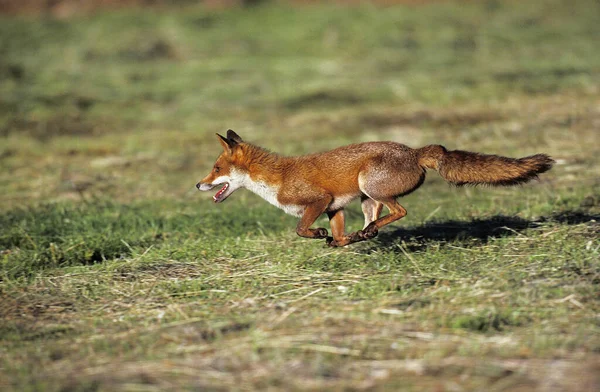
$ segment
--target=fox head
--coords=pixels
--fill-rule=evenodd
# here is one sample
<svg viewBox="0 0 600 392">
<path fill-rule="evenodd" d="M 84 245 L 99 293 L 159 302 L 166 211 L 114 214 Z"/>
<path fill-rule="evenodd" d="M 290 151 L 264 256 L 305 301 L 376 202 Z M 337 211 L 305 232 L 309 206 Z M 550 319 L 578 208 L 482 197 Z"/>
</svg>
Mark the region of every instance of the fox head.
<svg viewBox="0 0 600 392">
<path fill-rule="evenodd" d="M 227 137 L 217 134 L 219 140 L 224 150 L 217 159 L 211 172 L 195 186 L 201 191 L 207 191 L 217 186 L 221 186 L 220 190 L 213 196 L 214 203 L 219 203 L 223 201 L 236 190 L 244 186 L 244 181 L 245 177 L 239 166 L 242 153 L 240 145 L 244 140 L 232 130 L 227 130 Z"/>
</svg>

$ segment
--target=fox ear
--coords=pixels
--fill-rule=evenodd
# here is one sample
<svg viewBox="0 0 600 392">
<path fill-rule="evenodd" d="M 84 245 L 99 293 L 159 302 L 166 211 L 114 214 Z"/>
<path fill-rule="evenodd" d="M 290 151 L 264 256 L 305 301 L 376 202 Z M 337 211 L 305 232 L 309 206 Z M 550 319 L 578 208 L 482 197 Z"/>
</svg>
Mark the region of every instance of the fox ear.
<svg viewBox="0 0 600 392">
<path fill-rule="evenodd" d="M 231 153 L 234 147 L 238 144 L 237 141 L 233 140 L 234 139 L 227 138 L 217 133 L 216 135 L 218 136 L 219 140 L 225 151 L 226 152 Z"/>
<path fill-rule="evenodd" d="M 229 129 L 227 132 L 227 139 L 230 139 L 238 143 L 242 143 L 243 141 L 241 137 L 235 132 L 233 130 Z"/>
</svg>

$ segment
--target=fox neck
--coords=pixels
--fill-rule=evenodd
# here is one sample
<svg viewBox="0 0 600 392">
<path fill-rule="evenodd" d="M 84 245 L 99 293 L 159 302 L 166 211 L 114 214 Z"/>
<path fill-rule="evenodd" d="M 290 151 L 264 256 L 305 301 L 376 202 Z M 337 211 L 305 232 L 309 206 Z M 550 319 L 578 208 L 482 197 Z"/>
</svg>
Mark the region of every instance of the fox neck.
<svg viewBox="0 0 600 392">
<path fill-rule="evenodd" d="M 271 204 L 283 210 L 287 213 L 296 216 L 301 216 L 304 208 L 300 206 L 283 204 L 279 202 L 278 197 L 280 191 L 285 170 L 289 163 L 289 158 L 282 157 L 255 146 L 247 145 L 244 151 L 244 159 L 243 166 L 245 170 L 241 170 L 236 174 L 241 177 L 241 182 L 242 186 L 256 194 Z"/>
</svg>

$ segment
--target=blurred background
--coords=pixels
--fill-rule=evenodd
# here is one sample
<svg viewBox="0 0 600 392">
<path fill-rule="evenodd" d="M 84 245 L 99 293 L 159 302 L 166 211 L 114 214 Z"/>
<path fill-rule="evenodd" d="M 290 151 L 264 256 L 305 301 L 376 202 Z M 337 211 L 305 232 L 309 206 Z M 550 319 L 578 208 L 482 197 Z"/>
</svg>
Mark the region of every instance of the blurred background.
<svg viewBox="0 0 600 392">
<path fill-rule="evenodd" d="M 210 166 L 217 153 L 214 134 L 231 128 L 247 139 L 286 154 L 304 153 L 365 140 L 396 140 L 415 147 L 432 142 L 510 155 L 531 154 L 541 149 L 563 159 L 576 152 L 578 163 L 593 159 L 590 140 L 597 141 L 598 113 L 597 105 L 600 58 L 596 40 L 600 33 L 597 1 L 420 1 L 224 1 L 0 0 L 0 127 L 5 205 L 27 201 L 81 197 L 83 191 L 128 200 L 139 197 L 184 197 Z"/>
<path fill-rule="evenodd" d="M 596 0 L 342 1 L 226 0 L 0 0 L 0 389 L 21 391 L 293 390 L 598 391 L 598 313 L 600 169 L 600 2 Z M 546 152 L 558 163 L 533 183 L 513 188 L 455 188 L 431 172 L 422 188 L 401 200 L 409 215 L 381 232 L 378 238 L 342 249 L 325 249 L 322 242 L 299 238 L 293 230 L 297 221 L 247 191 L 240 190 L 223 204 L 212 204 L 211 192 L 199 193 L 194 186 L 207 173 L 222 150 L 214 134 L 232 128 L 246 140 L 283 154 L 307 154 L 361 141 L 393 140 L 416 148 L 433 142 L 447 147 L 517 157 Z M 359 204 L 352 203 L 347 214 L 350 230 L 363 225 Z M 327 228 L 326 217 L 316 223 Z"/>
</svg>

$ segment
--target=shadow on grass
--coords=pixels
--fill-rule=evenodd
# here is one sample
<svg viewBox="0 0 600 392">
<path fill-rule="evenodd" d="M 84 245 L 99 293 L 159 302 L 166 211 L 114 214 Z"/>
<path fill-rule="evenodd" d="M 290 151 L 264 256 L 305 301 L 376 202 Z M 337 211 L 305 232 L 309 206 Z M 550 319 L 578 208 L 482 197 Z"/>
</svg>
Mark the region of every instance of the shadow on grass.
<svg viewBox="0 0 600 392">
<path fill-rule="evenodd" d="M 399 228 L 393 231 L 384 232 L 380 233 L 371 249 L 394 245 L 404 241 L 406 250 L 411 251 L 417 251 L 423 249 L 433 242 L 445 243 L 457 240 L 474 241 L 480 244 L 485 243 L 490 239 L 518 235 L 524 230 L 538 227 L 547 222 L 553 222 L 570 225 L 585 223 L 593 221 L 600 222 L 600 214 L 592 214 L 580 211 L 565 211 L 535 220 L 529 220 L 517 217 L 499 215 L 484 219 L 474 219 L 470 221 L 462 221 L 452 220 L 429 223 L 421 226 L 409 228 Z"/>
</svg>

